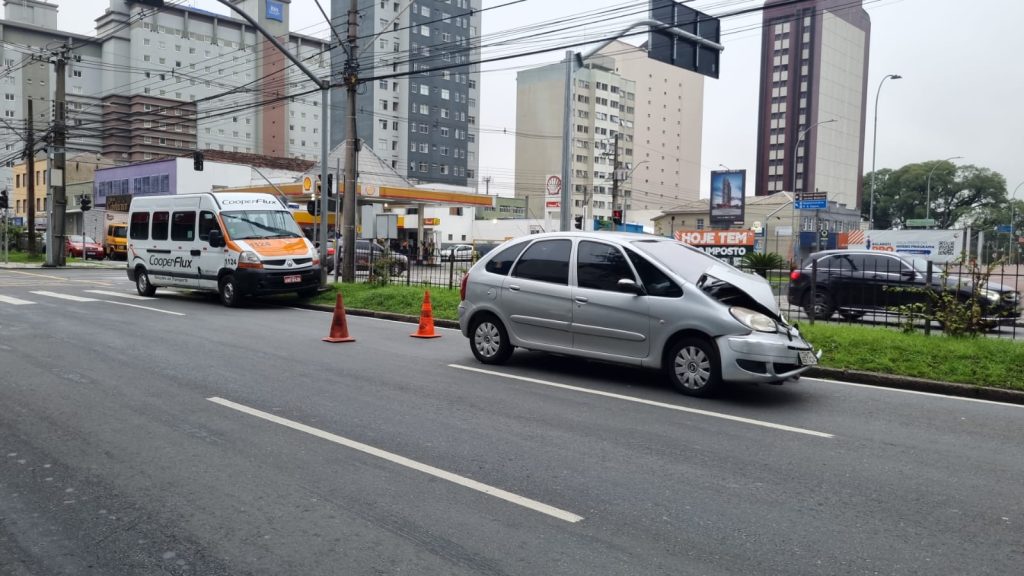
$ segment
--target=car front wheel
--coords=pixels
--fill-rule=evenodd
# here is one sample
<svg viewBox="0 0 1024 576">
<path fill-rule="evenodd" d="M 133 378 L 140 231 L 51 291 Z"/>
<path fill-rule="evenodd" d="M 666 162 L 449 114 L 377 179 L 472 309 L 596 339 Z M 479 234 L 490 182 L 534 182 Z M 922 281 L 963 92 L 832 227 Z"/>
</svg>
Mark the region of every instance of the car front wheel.
<svg viewBox="0 0 1024 576">
<path fill-rule="evenodd" d="M 815 291 L 813 305 L 811 301 L 811 294 L 809 291 L 804 298 L 803 307 L 806 313 L 815 319 L 824 320 L 831 318 L 835 311 L 835 307 L 831 296 L 826 290 Z"/>
<path fill-rule="evenodd" d="M 489 314 L 478 317 L 474 320 L 470 331 L 470 343 L 473 354 L 481 362 L 487 364 L 503 364 L 510 356 L 514 348 L 509 341 L 507 331 L 499 319 Z"/>
<path fill-rule="evenodd" d="M 721 369 L 717 354 L 712 345 L 706 339 L 691 337 L 680 340 L 670 350 L 666 367 L 670 382 L 677 391 L 686 395 L 704 397 L 710 396 L 718 392 L 722 384 Z"/>
</svg>

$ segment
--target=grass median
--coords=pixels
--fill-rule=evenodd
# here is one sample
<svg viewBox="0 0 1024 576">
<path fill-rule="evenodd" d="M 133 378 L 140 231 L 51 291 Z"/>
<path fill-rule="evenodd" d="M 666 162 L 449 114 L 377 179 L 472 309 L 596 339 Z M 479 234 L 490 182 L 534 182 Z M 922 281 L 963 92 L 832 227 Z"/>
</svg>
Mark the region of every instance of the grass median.
<svg viewBox="0 0 1024 576">
<path fill-rule="evenodd" d="M 970 338 L 954 338 L 942 335 L 906 334 L 894 328 L 818 323 L 814 325 L 802 324 L 800 330 L 814 346 L 823 350 L 822 367 L 854 370 L 1024 391 L 1024 340 L 1011 341 L 986 337 Z M 459 290 L 436 287 L 394 285 L 382 286 L 357 283 L 336 285 L 342 291 L 346 309 L 360 309 L 392 312 L 417 317 L 420 312 L 424 291 L 429 288 L 434 318 L 456 320 Z M 312 302 L 333 306 L 336 292 L 333 288 L 315 298 Z"/>
</svg>

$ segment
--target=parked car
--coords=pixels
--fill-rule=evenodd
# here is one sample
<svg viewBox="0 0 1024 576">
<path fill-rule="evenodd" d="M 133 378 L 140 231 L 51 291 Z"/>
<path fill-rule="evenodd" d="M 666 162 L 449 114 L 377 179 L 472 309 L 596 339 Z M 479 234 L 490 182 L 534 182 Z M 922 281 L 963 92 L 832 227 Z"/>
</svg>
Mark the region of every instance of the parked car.
<svg viewBox="0 0 1024 576">
<path fill-rule="evenodd" d="M 969 278 L 951 274 L 943 278 L 941 265 L 934 265 L 930 282 L 927 277 L 928 261 L 895 253 L 866 250 L 828 250 L 811 254 L 803 268 L 791 272 L 788 290 L 789 303 L 803 308 L 808 315 L 821 320 L 830 318 L 837 312 L 846 319 L 857 319 L 869 312 L 883 312 L 901 306 L 927 301 L 929 297 L 922 289 L 952 292 L 965 301 L 975 295 L 975 287 Z M 1013 323 L 1020 314 L 1020 295 L 1015 289 L 990 282 L 979 290 L 978 298 L 985 319 L 993 323 Z M 812 297 L 812 281 L 814 285 L 814 296 Z"/>
<path fill-rule="evenodd" d="M 76 257 L 86 259 L 92 258 L 97 259 L 103 259 L 105 256 L 105 251 L 102 245 L 89 236 L 77 235 L 70 235 L 66 237 L 66 254 L 70 257 Z"/>
<path fill-rule="evenodd" d="M 700 397 L 714 393 L 724 382 L 779 383 L 798 376 L 819 360 L 812 348 L 782 316 L 768 282 L 673 239 L 649 235 L 600 232 L 561 232 L 532 235 L 506 242 L 471 267 L 462 280 L 458 314 L 461 329 L 478 361 L 488 364 L 505 363 L 516 347 L 663 370 L 677 391 Z"/>
<path fill-rule="evenodd" d="M 443 262 L 454 261 L 474 261 L 478 255 L 473 245 L 465 244 L 458 244 L 440 250 L 440 257 Z"/>
<path fill-rule="evenodd" d="M 385 258 L 390 259 L 390 274 L 397 277 L 409 269 L 408 257 L 400 253 L 385 250 L 383 246 L 370 240 L 356 239 L 356 271 L 366 271 L 370 270 L 372 263 Z M 333 239 L 328 241 L 328 256 L 332 260 L 330 270 L 336 265 L 340 266 L 343 261 L 343 252 L 344 244 Z"/>
</svg>

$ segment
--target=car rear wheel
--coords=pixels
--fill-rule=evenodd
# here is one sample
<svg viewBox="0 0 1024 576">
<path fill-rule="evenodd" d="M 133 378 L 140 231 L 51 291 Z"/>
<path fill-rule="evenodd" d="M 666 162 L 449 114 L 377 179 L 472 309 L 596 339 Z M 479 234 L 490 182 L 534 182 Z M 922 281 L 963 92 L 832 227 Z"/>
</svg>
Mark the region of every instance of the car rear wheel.
<svg viewBox="0 0 1024 576">
<path fill-rule="evenodd" d="M 219 283 L 219 295 L 222 304 L 228 307 L 237 307 L 241 301 L 241 297 L 238 291 L 236 282 L 232 274 L 228 274 L 221 279 Z"/>
<path fill-rule="evenodd" d="M 666 367 L 670 382 L 676 390 L 682 394 L 699 397 L 705 397 L 710 396 L 718 392 L 722 385 L 720 361 L 713 347 L 706 339 L 691 337 L 678 341 L 670 350 Z"/>
<path fill-rule="evenodd" d="M 821 290 L 815 292 L 813 305 L 811 301 L 811 294 L 809 291 L 804 298 L 803 307 L 806 313 L 816 319 L 821 320 L 827 320 L 835 313 L 835 307 L 831 296 L 827 291 Z"/>
<path fill-rule="evenodd" d="M 856 311 L 839 311 L 840 316 L 847 320 L 852 321 L 858 320 L 866 314 L 864 312 Z"/>
<path fill-rule="evenodd" d="M 156 287 L 151 284 L 146 269 L 141 268 L 136 271 L 136 286 L 138 294 L 141 296 L 152 297 L 155 293 Z"/>
<path fill-rule="evenodd" d="M 507 331 L 499 319 L 488 314 L 477 317 L 473 322 L 470 331 L 470 343 L 473 354 L 481 362 L 487 364 L 501 364 L 507 361 L 513 351 L 513 347 L 509 341 Z"/>
</svg>

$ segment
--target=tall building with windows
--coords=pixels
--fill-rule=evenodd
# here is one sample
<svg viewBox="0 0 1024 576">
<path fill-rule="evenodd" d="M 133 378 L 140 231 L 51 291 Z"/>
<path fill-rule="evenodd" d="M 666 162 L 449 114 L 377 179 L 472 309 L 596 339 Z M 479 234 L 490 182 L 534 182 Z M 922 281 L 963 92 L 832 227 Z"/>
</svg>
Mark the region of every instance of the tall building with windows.
<svg viewBox="0 0 1024 576">
<path fill-rule="evenodd" d="M 646 49 L 616 40 L 603 49 L 576 73 L 573 108 L 573 215 L 585 215 L 588 205 L 592 215 L 611 217 L 612 164 L 610 135 L 619 132 L 620 195 L 616 207 L 625 209 L 627 222 L 631 211 L 659 210 L 678 205 L 680 201 L 699 198 L 703 104 L 703 76 L 649 58 Z M 520 72 L 517 77 L 516 196 L 530 196 L 530 215 L 538 218 L 542 213 L 545 175 L 560 175 L 565 65 L 561 63 Z"/>
<path fill-rule="evenodd" d="M 794 3 L 790 0 L 767 0 L 764 12 L 757 157 L 756 195 L 766 195 L 781 191 L 818 192 L 849 207 L 859 207 L 862 183 L 870 21 L 859 0 L 810 0 Z"/>
<path fill-rule="evenodd" d="M 360 46 L 357 56 L 360 77 L 376 79 L 361 86 L 357 98 L 356 118 L 358 137 L 401 174 L 414 181 L 442 183 L 463 186 L 475 186 L 478 178 L 479 88 L 479 43 L 482 0 L 360 0 Z M 344 142 L 347 118 L 347 96 L 344 88 L 332 91 L 332 147 Z M 346 0 L 332 0 L 332 19 L 339 30 L 344 30 L 350 3 Z M 344 78 L 346 54 L 340 47 L 332 50 L 332 78 Z"/>
<path fill-rule="evenodd" d="M 93 152 L 115 161 L 142 161 L 163 156 L 179 156 L 197 148 L 310 159 L 318 158 L 322 140 L 320 94 L 302 94 L 317 87 L 287 61 L 256 29 L 240 17 L 220 15 L 168 2 L 160 9 L 125 0 L 110 0 L 107 9 L 96 17 L 96 36 L 88 36 L 59 31 L 57 24 L 59 5 L 41 0 L 4 0 L 4 18 L 0 23 L 0 55 L 4 65 L 0 72 L 1 112 L 0 133 L 0 184 L 13 188 L 11 167 L 23 150 L 29 121 L 39 137 L 52 129 L 55 80 L 54 52 L 64 43 L 70 44 L 66 68 L 68 153 Z M 331 70 L 325 41 L 288 31 L 290 2 L 275 0 L 236 0 L 236 4 L 274 34 L 313 71 L 325 78 Z M 33 103 L 33 118 L 28 118 L 28 100 Z"/>
</svg>

